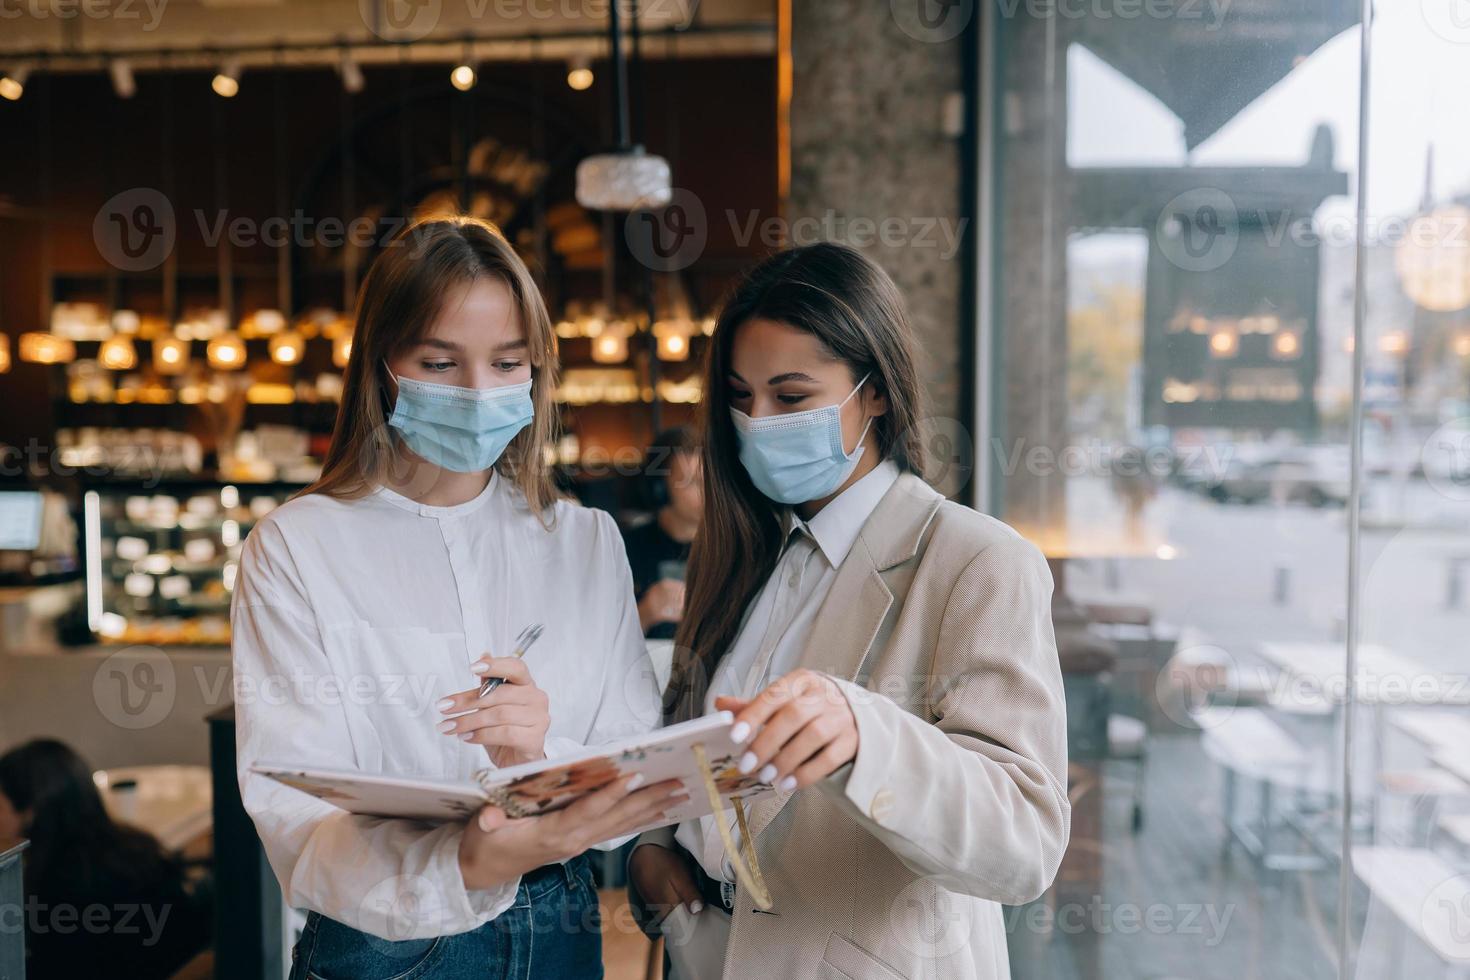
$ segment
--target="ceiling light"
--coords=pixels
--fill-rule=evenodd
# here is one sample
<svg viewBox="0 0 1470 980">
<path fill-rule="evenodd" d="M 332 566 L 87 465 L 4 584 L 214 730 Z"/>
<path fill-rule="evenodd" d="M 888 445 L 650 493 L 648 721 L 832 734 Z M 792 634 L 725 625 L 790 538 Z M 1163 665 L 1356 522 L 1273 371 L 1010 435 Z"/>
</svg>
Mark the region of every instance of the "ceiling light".
<svg viewBox="0 0 1470 980">
<path fill-rule="evenodd" d="M 43 332 L 28 332 L 20 335 L 18 344 L 20 360 L 31 363 L 48 364 L 67 363 L 75 359 L 75 345 L 71 340 Z"/>
<path fill-rule="evenodd" d="M 153 367 L 161 374 L 169 375 L 182 373 L 188 363 L 190 347 L 189 342 L 174 336 L 165 336 L 153 340 Z"/>
<path fill-rule="evenodd" d="M 98 353 L 98 360 L 101 365 L 109 370 L 124 371 L 133 369 L 137 364 L 137 353 L 131 338 L 124 335 L 114 335 L 101 343 Z"/>
<path fill-rule="evenodd" d="M 292 365 L 299 363 L 302 359 L 305 343 L 305 339 L 297 332 L 293 330 L 280 333 L 272 337 L 269 344 L 269 352 L 272 360 L 279 364 Z"/>
<path fill-rule="evenodd" d="M 620 363 L 628 359 L 628 345 L 626 336 L 620 333 L 603 333 L 593 339 L 591 354 L 593 361 L 601 364 Z"/>
<path fill-rule="evenodd" d="M 476 83 L 476 74 L 474 68 L 468 64 L 462 64 L 455 67 L 450 76 L 452 85 L 458 90 L 463 92 L 472 89 Z"/>
<path fill-rule="evenodd" d="M 657 339 L 657 350 L 659 358 L 666 361 L 680 361 L 687 360 L 689 355 L 689 340 L 686 335 L 679 333 L 670 333 Z"/>
<path fill-rule="evenodd" d="M 344 90 L 354 94 L 361 92 L 365 83 L 362 71 L 349 49 L 344 48 L 338 69 L 341 77 Z"/>
<path fill-rule="evenodd" d="M 132 98 L 136 93 L 136 84 L 130 63 L 124 59 L 114 59 L 109 64 L 109 73 L 114 91 L 117 97 L 124 99 Z"/>
<path fill-rule="evenodd" d="M 453 69 L 450 77 L 452 85 L 458 90 L 463 92 L 469 90 L 475 86 L 477 80 L 471 43 L 467 41 L 465 45 L 463 58 L 460 64 Z"/>
<path fill-rule="evenodd" d="M 210 366 L 218 370 L 237 370 L 245 367 L 247 354 L 244 341 L 236 332 L 226 332 L 210 341 L 206 349 L 207 359 Z"/>
<path fill-rule="evenodd" d="M 14 68 L 0 76 L 0 96 L 11 101 L 19 100 L 23 95 L 25 83 L 29 76 L 30 70 L 28 66 L 21 65 Z"/>
<path fill-rule="evenodd" d="M 575 176 L 575 196 L 577 203 L 590 210 L 609 211 L 630 211 L 665 207 L 672 199 L 671 170 L 668 161 L 662 157 L 645 153 L 641 147 L 632 148 L 588 156 L 577 165 Z"/>
<path fill-rule="evenodd" d="M 230 59 L 222 63 L 217 74 L 212 78 L 211 86 L 214 92 L 221 97 L 228 98 L 234 97 L 239 92 L 239 79 L 241 72 L 241 67 L 238 59 Z"/>
<path fill-rule="evenodd" d="M 577 91 L 584 91 L 591 87 L 594 81 L 594 75 L 590 65 L 590 60 L 584 55 L 579 55 L 569 62 L 566 80 L 569 87 Z"/>
</svg>

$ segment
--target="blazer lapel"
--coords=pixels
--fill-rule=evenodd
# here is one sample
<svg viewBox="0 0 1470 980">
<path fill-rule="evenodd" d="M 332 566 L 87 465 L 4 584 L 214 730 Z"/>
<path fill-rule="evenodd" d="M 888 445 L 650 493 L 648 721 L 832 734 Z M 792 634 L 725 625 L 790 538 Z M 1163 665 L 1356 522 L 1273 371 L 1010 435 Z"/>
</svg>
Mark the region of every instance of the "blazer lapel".
<svg viewBox="0 0 1470 980">
<path fill-rule="evenodd" d="M 943 498 L 915 475 L 902 474 L 874 509 L 836 575 L 832 585 L 817 614 L 799 660 L 799 666 L 851 681 L 865 676 L 863 669 L 880 629 L 895 599 L 881 572 L 916 556 L 924 533 Z M 753 804 L 748 820 L 752 835 L 759 835 L 774 819 L 794 793 L 776 793 Z"/>
</svg>

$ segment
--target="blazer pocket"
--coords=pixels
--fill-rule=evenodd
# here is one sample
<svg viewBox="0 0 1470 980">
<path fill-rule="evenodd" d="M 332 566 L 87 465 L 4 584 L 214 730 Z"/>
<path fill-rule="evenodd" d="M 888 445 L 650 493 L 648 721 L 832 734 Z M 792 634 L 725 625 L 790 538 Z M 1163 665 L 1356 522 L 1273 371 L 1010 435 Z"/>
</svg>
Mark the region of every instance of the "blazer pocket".
<svg viewBox="0 0 1470 980">
<path fill-rule="evenodd" d="M 840 976 L 852 980 L 908 980 L 905 976 L 848 939 L 834 932 L 830 934 L 823 961 Z"/>
</svg>

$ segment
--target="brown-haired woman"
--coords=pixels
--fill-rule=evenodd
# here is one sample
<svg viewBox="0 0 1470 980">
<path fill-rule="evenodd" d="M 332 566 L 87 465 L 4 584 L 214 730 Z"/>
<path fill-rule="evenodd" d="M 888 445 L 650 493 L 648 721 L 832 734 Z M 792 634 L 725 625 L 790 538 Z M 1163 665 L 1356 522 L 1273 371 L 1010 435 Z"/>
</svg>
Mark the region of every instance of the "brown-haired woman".
<svg viewBox="0 0 1470 980">
<path fill-rule="evenodd" d="M 740 767 L 778 786 L 775 796 L 752 806 L 748 827 L 773 908 L 759 911 L 735 874 L 716 824 L 728 814 L 645 834 L 629 862 L 635 896 L 654 917 L 677 911 L 694 942 L 728 940 L 713 958 L 726 976 L 981 977 L 1009 976 L 1000 905 L 1032 901 L 1049 886 L 1068 838 L 1064 700 L 1050 617 L 1051 579 L 1040 553 L 1001 522 L 946 500 L 923 482 L 920 394 L 904 302 L 888 275 L 853 249 L 823 243 L 779 253 L 757 266 L 729 298 L 716 326 L 706 367 L 705 511 L 688 572 L 688 604 L 677 642 L 681 652 L 665 703 L 672 721 L 720 708 L 737 712 L 736 735 L 750 740 Z M 676 963 L 709 964 L 711 951 L 672 944 Z"/>
<path fill-rule="evenodd" d="M 292 977 L 601 976 L 600 935 L 585 848 L 629 832 L 670 807 L 676 784 L 639 789 L 622 780 L 557 814 L 515 821 L 488 807 L 466 826 L 355 816 L 251 771 L 257 762 L 469 781 L 478 769 L 542 758 L 648 729 L 658 715 L 621 539 L 609 516 L 556 499 L 544 461 L 553 428 L 556 357 L 549 317 L 527 269 L 498 231 L 480 220 L 453 218 L 418 222 L 384 250 L 364 279 L 338 421 L 321 480 L 262 520 L 245 541 L 232 611 L 241 790 L 289 905 L 309 910 Z M 526 662 L 507 656 L 520 629 L 538 622 L 546 629 Z M 477 694 L 483 675 L 507 680 L 487 696 Z"/>
</svg>

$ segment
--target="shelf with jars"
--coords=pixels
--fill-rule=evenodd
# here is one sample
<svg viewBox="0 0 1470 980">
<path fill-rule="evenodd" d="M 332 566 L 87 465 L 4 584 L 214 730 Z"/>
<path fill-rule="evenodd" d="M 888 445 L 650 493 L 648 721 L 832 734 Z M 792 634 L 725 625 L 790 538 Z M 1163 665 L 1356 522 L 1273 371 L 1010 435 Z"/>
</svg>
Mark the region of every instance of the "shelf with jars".
<svg viewBox="0 0 1470 980">
<path fill-rule="evenodd" d="M 302 487 L 294 483 L 224 483 L 198 479 L 151 482 L 104 481 L 85 484 L 83 496 L 83 556 L 88 627 L 103 644 L 187 645 L 192 646 L 227 645 L 230 637 L 228 610 L 243 541 L 255 524 Z"/>
</svg>

